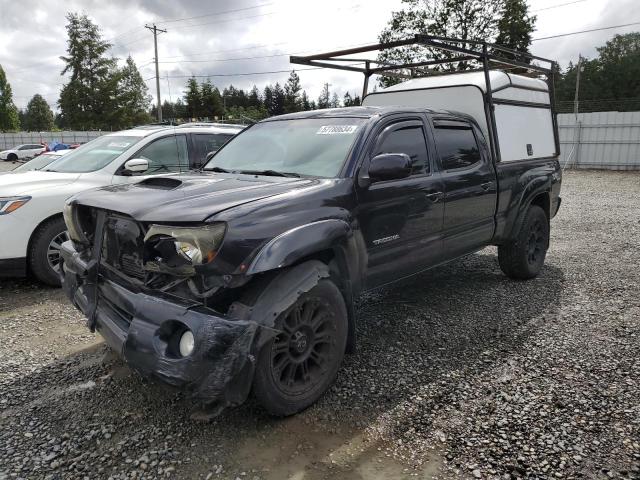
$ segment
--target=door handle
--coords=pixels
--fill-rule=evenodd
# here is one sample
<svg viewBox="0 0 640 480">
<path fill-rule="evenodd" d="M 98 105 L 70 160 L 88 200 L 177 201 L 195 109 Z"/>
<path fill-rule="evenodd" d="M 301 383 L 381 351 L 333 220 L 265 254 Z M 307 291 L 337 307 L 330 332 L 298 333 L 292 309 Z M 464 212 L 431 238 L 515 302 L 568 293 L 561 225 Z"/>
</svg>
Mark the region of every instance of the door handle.
<svg viewBox="0 0 640 480">
<path fill-rule="evenodd" d="M 433 193 L 425 194 L 426 199 L 427 198 L 434 203 L 435 203 L 440 200 L 443 196 L 443 192 L 435 192 Z"/>
<path fill-rule="evenodd" d="M 492 180 L 491 182 L 487 182 L 480 185 L 481 187 L 484 191 L 488 191 L 492 186 L 493 188 L 494 183 Z"/>
</svg>

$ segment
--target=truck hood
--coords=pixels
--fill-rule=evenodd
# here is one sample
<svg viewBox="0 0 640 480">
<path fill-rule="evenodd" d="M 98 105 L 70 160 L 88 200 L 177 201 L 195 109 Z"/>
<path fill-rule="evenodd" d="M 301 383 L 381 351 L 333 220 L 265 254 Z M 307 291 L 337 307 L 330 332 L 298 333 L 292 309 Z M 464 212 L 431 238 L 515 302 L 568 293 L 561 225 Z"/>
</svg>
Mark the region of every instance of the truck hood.
<svg viewBox="0 0 640 480">
<path fill-rule="evenodd" d="M 126 214 L 140 221 L 168 223 L 173 222 L 201 222 L 222 211 L 243 204 L 305 187 L 311 184 L 316 180 L 282 177 L 272 177 L 245 175 L 204 173 L 187 175 L 151 177 L 135 184 L 116 185 L 89 191 L 76 195 L 73 200 L 85 205 Z"/>
<path fill-rule="evenodd" d="M 79 173 L 66 173 L 39 171 L 25 171 L 7 175 L 0 175 L 0 196 L 31 195 L 38 190 L 54 188 L 72 183 L 77 180 L 80 175 Z"/>
</svg>

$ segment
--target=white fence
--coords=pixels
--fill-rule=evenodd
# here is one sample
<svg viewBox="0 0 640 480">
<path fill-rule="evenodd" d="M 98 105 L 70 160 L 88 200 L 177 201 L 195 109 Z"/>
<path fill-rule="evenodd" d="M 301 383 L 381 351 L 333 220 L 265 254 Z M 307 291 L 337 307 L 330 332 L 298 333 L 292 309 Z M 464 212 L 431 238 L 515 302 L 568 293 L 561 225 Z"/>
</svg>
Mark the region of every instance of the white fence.
<svg viewBox="0 0 640 480">
<path fill-rule="evenodd" d="M 577 122 L 574 114 L 558 114 L 558 119 L 561 150 L 561 164 L 569 168 L 624 170 L 640 170 L 640 112 L 596 112 L 578 114 Z"/>
<path fill-rule="evenodd" d="M 55 141 L 68 144 L 77 143 L 84 143 L 98 137 L 111 132 L 105 131 L 58 131 L 56 132 L 28 132 L 6 133 L 0 133 L 0 150 L 9 149 L 21 144 L 25 144 Z"/>
</svg>

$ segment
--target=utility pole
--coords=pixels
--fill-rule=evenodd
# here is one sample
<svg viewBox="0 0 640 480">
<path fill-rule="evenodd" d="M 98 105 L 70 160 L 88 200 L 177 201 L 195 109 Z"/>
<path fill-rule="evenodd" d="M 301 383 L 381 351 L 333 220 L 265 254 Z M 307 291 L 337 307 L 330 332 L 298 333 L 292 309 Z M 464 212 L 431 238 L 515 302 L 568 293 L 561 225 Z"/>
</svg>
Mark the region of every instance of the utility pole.
<svg viewBox="0 0 640 480">
<path fill-rule="evenodd" d="M 574 112 L 576 120 L 577 121 L 579 110 L 579 93 L 580 79 L 582 67 L 582 58 L 579 53 L 579 59 L 577 67 L 576 84 L 575 90 L 574 105 Z"/>
<path fill-rule="evenodd" d="M 159 29 L 155 24 L 151 25 L 153 26 L 145 25 L 145 29 L 146 28 L 153 32 L 154 38 L 155 64 L 155 73 L 157 96 L 157 110 L 158 122 L 162 122 L 162 114 L 160 90 L 159 65 L 157 39 L 158 33 L 166 33 L 168 30 Z"/>
</svg>

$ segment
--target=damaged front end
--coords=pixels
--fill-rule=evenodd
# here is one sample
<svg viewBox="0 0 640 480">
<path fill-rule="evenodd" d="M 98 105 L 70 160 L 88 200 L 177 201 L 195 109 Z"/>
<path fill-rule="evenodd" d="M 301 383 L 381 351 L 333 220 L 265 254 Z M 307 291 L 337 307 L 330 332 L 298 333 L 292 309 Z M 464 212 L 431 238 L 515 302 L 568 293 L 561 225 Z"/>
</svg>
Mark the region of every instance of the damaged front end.
<svg viewBox="0 0 640 480">
<path fill-rule="evenodd" d="M 280 333 L 274 326 L 276 318 L 292 306 L 300 294 L 313 288 L 320 279 L 329 275 L 326 266 L 319 262 L 310 262 L 276 273 L 267 286 L 261 285 L 259 295 L 248 295 L 256 282 L 248 275 L 216 274 L 212 265 L 223 242 L 226 227 L 225 223 L 173 226 L 140 223 L 127 215 L 70 203 L 65 210 L 65 217 L 72 240 L 63 244 L 61 251 L 61 271 L 63 289 L 74 305 L 87 316 L 89 329 L 100 333 L 108 344 L 125 359 L 130 366 L 146 376 L 189 391 L 196 398 L 220 409 L 244 402 L 251 388 L 256 359 L 263 346 Z M 242 302 L 247 296 L 254 299 L 250 304 Z"/>
</svg>

